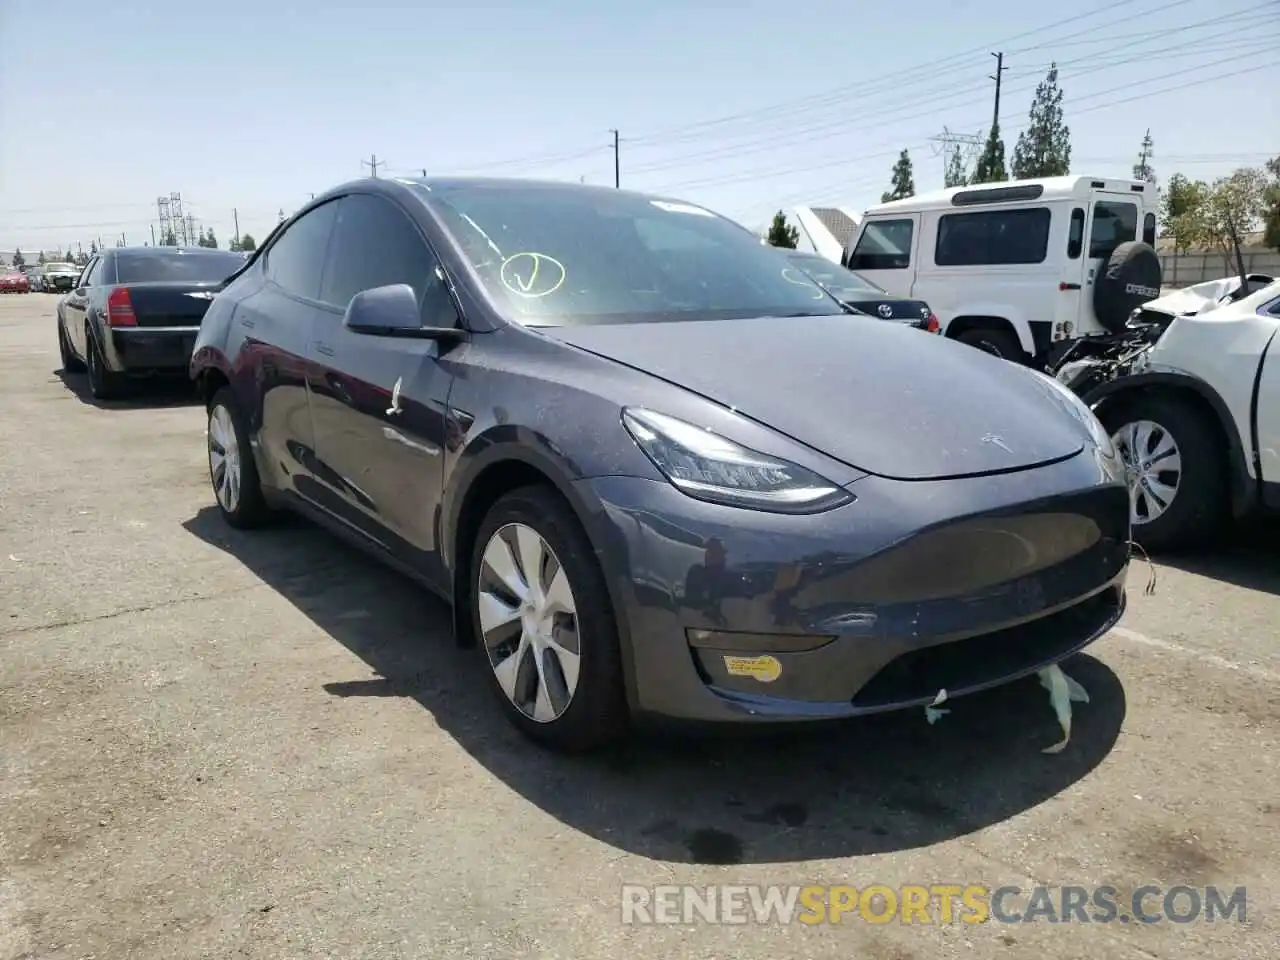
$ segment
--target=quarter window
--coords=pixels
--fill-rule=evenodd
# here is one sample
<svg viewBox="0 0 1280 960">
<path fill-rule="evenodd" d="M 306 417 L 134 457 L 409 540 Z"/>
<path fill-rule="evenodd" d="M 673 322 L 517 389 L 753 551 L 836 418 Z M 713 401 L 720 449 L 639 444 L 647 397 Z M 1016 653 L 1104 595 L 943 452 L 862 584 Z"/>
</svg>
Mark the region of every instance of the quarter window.
<svg viewBox="0 0 1280 960">
<path fill-rule="evenodd" d="M 1027 264 L 1039 264 L 1046 259 L 1051 216 L 1049 207 L 997 210 L 942 215 L 939 220 L 935 259 L 937 266 L 961 266 Z"/>
<path fill-rule="evenodd" d="M 1069 227 L 1068 250 L 1068 259 L 1078 259 L 1083 251 L 1084 230 L 1085 222 L 1085 209 L 1076 207 L 1072 212 Z"/>
<path fill-rule="evenodd" d="M 863 270 L 905 269 L 909 267 L 914 225 L 911 219 L 872 221 L 866 225 L 848 262 L 848 269 Z"/>
<path fill-rule="evenodd" d="M 1154 213 L 1148 213 L 1144 216 L 1143 235 L 1143 242 L 1150 246 L 1155 246 L 1156 240 L 1156 217 Z"/>
<path fill-rule="evenodd" d="M 345 310 L 356 293 L 388 285 L 407 284 L 415 290 L 422 308 L 423 323 L 427 326 L 452 327 L 457 325 L 457 313 L 437 262 L 418 229 L 404 212 L 384 198 L 367 194 L 353 194 L 341 200 L 320 298 L 324 302 Z"/>
<path fill-rule="evenodd" d="M 313 300 L 319 299 L 325 256 L 336 213 L 336 202 L 331 201 L 313 209 L 289 226 L 271 245 L 265 254 L 265 271 L 268 278 L 290 294 Z"/>
<path fill-rule="evenodd" d="M 1122 243 L 1137 239 L 1137 208 L 1136 204 L 1108 201 L 1095 202 L 1089 245 L 1089 259 L 1107 258 Z"/>
<path fill-rule="evenodd" d="M 85 287 L 97 285 L 102 271 L 103 258 L 96 256 L 86 268 L 83 274 L 78 282 L 78 286 Z"/>
</svg>

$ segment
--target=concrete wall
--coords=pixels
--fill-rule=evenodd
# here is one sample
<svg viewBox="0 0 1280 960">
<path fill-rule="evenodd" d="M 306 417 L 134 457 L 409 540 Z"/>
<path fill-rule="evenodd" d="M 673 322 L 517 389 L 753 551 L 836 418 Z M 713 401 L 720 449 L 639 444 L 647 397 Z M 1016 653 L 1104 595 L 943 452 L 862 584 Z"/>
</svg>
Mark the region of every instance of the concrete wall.
<svg viewBox="0 0 1280 960">
<path fill-rule="evenodd" d="M 1226 258 L 1218 253 L 1187 252 L 1182 254 L 1160 253 L 1163 275 L 1163 284 L 1167 286 L 1182 287 L 1235 274 L 1237 268 L 1234 257 Z M 1243 251 L 1244 264 L 1247 273 L 1258 273 L 1280 277 L 1280 251 L 1252 249 Z"/>
</svg>

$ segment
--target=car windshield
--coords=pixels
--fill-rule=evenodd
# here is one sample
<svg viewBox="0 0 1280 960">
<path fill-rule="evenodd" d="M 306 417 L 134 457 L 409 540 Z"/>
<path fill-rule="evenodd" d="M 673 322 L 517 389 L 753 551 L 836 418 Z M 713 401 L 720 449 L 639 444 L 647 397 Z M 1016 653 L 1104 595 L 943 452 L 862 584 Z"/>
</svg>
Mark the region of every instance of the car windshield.
<svg viewBox="0 0 1280 960">
<path fill-rule="evenodd" d="M 52 263 L 47 263 L 44 268 L 46 273 L 65 272 L 74 272 L 78 269 L 70 263 L 60 262 L 54 262 Z"/>
<path fill-rule="evenodd" d="M 217 251 L 190 253 L 176 250 L 164 251 L 154 248 L 145 252 L 116 253 L 117 283 L 163 281 L 216 282 L 222 280 L 244 265 L 244 258 L 240 253 Z"/>
<path fill-rule="evenodd" d="M 796 254 L 789 257 L 792 263 L 802 272 L 820 284 L 839 300 L 849 300 L 871 296 L 883 296 L 885 291 L 856 273 L 817 255 L 803 254 Z"/>
<path fill-rule="evenodd" d="M 505 184 L 464 184 L 422 189 L 424 198 L 438 211 L 489 292 L 515 321 L 534 327 L 682 320 L 726 320 L 768 316 L 822 316 L 840 312 L 840 306 L 815 282 L 791 269 L 785 257 L 741 226 L 698 206 L 626 192 L 569 186 Z"/>
</svg>

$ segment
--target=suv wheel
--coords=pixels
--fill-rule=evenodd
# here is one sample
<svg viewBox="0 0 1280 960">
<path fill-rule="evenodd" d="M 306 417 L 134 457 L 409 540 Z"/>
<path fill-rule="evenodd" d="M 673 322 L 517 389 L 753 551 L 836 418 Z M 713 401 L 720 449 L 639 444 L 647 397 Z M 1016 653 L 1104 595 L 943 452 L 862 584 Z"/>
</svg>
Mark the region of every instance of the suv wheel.
<svg viewBox="0 0 1280 960">
<path fill-rule="evenodd" d="M 999 357 L 1020 364 L 1026 364 L 1026 355 L 1016 337 L 1008 331 L 988 328 L 978 328 L 966 331 L 958 336 L 958 341 L 985 351 Z"/>
</svg>

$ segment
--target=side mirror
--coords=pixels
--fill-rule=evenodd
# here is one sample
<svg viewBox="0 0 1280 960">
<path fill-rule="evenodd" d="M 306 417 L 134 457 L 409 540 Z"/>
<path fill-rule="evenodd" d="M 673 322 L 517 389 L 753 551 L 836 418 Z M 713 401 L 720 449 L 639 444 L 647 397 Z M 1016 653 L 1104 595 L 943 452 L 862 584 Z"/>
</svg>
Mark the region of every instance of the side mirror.
<svg viewBox="0 0 1280 960">
<path fill-rule="evenodd" d="M 351 299 L 344 316 L 344 326 L 354 333 L 371 336 L 446 341 L 458 341 L 467 339 L 466 331 L 459 328 L 426 327 L 422 325 L 418 299 L 412 287 L 407 284 L 394 284 L 361 291 Z"/>
</svg>

